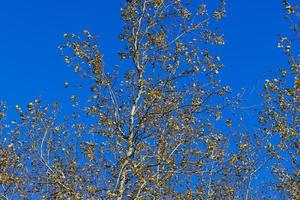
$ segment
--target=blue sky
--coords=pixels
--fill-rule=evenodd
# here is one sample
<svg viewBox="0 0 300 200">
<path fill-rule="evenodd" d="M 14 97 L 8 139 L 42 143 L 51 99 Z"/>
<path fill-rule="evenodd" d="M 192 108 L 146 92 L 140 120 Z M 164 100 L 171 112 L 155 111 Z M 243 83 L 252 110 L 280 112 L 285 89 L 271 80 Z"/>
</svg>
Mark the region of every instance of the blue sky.
<svg viewBox="0 0 300 200">
<path fill-rule="evenodd" d="M 101 36 L 100 42 L 107 67 L 117 64 L 118 58 L 116 52 L 121 47 L 117 38 L 121 30 L 121 23 L 119 15 L 121 0 L 108 1 L 100 0 L 30 0 L 26 1 L 18 0 L 1 1 L 0 10 L 0 24 L 1 28 L 0 37 L 0 99 L 5 101 L 10 105 L 25 103 L 41 95 L 45 99 L 51 101 L 56 99 L 60 100 L 65 98 L 63 82 L 72 78 L 73 74 L 72 70 L 66 66 L 57 47 L 63 42 L 63 33 L 68 32 L 80 33 L 83 29 L 88 28 L 93 33 Z M 221 73 L 224 81 L 236 90 L 242 87 L 246 87 L 250 100 L 254 99 L 262 86 L 263 81 L 273 70 L 286 64 L 286 60 L 281 50 L 276 47 L 277 41 L 277 35 L 287 31 L 287 26 L 283 19 L 283 12 L 280 1 L 269 0 L 235 1 L 228 1 L 227 10 L 227 16 L 221 25 L 227 43 L 219 53 L 225 67 Z"/>
</svg>

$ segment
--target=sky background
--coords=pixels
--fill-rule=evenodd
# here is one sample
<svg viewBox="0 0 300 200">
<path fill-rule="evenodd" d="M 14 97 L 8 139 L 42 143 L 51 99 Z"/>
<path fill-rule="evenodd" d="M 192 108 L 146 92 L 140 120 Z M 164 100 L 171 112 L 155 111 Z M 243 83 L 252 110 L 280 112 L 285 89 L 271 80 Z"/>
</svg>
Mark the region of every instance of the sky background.
<svg viewBox="0 0 300 200">
<path fill-rule="evenodd" d="M 48 101 L 61 100 L 65 98 L 64 82 L 72 79 L 73 73 L 70 67 L 67 67 L 57 47 L 64 42 L 63 33 L 68 32 L 81 33 L 82 30 L 88 28 L 92 33 L 100 36 L 100 42 L 105 60 L 106 68 L 118 63 L 118 57 L 116 53 L 120 48 L 118 36 L 121 31 L 120 8 L 121 0 L 106 1 L 102 0 L 26 0 L 11 0 L 0 2 L 0 61 L 0 99 L 11 105 L 26 103 L 40 96 Z M 274 70 L 285 65 L 286 61 L 283 52 L 277 48 L 277 34 L 283 34 L 288 30 L 283 17 L 283 12 L 280 0 L 260 0 L 242 1 L 227 1 L 227 16 L 220 25 L 225 36 L 226 44 L 219 53 L 225 67 L 221 73 L 224 82 L 237 91 L 244 86 L 250 104 L 254 104 L 257 99 L 257 95 L 262 87 L 264 79 L 269 77 Z"/>
</svg>

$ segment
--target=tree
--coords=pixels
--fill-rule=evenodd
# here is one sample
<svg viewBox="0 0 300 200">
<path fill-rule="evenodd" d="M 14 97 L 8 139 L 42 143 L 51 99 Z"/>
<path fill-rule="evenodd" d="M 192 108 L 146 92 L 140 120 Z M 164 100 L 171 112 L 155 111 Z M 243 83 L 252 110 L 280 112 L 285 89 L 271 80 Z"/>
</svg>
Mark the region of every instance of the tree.
<svg viewBox="0 0 300 200">
<path fill-rule="evenodd" d="M 264 109 L 259 119 L 262 125 L 262 132 L 265 133 L 264 138 L 266 150 L 274 164 L 272 170 L 278 179 L 276 189 L 293 199 L 299 198 L 300 184 L 299 158 L 300 150 L 299 136 L 300 128 L 299 130 L 300 96 L 300 86 L 299 71 L 300 67 L 299 50 L 300 29 L 299 24 L 300 15 L 299 10 L 299 5 L 295 2 L 282 0 L 286 15 L 285 17 L 291 25 L 292 36 L 290 37 L 280 36 L 278 47 L 283 49 L 288 59 L 289 66 L 280 70 L 280 73 L 272 80 L 266 80 L 263 94 L 265 101 Z"/>
<path fill-rule="evenodd" d="M 94 105 L 89 109 L 100 123 L 92 127 L 98 136 L 105 137 L 99 162 L 99 168 L 107 172 L 101 180 L 105 180 L 109 177 L 108 182 L 101 188 L 102 196 L 116 199 L 131 198 L 172 198 L 185 196 L 190 198 L 201 197 L 210 197 L 218 195 L 216 191 L 218 186 L 212 178 L 219 174 L 217 164 L 222 163 L 225 156 L 225 138 L 215 128 L 210 121 L 221 108 L 222 95 L 229 90 L 225 87 L 220 87 L 215 77 L 221 67 L 218 57 L 212 55 L 207 48 L 201 48 L 206 43 L 224 44 L 223 36 L 217 32 L 209 30 L 210 15 L 205 5 L 196 6 L 191 3 L 183 3 L 179 1 L 127 1 L 122 10 L 122 17 L 124 21 L 124 32 L 120 35 L 120 39 L 125 41 L 127 50 L 118 53 L 122 59 L 126 59 L 126 65 L 133 66 L 124 74 L 124 80 L 118 80 L 104 73 L 102 56 L 94 42 L 95 38 L 85 31 L 86 41 L 75 35 L 66 35 L 67 41 L 64 47 L 72 50 L 72 56 L 66 56 L 66 61 L 76 68 L 83 68 L 79 64 L 82 60 L 89 65 L 87 71 L 82 72 L 82 76 L 88 76 L 96 82 L 91 88 L 97 97 Z M 221 19 L 224 14 L 224 2 L 221 2 L 221 8 L 213 13 L 215 20 Z M 209 183 L 205 181 L 206 177 L 211 177 Z M 113 87 L 117 83 L 121 83 L 117 87 Z"/>
</svg>

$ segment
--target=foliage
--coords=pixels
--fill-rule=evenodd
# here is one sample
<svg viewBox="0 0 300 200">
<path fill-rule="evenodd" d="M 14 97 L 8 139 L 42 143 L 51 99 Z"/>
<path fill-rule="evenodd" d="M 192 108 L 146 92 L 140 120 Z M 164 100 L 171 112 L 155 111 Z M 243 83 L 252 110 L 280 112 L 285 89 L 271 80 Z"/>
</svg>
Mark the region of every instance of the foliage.
<svg viewBox="0 0 300 200">
<path fill-rule="evenodd" d="M 39 99 L 29 102 L 27 107 L 15 106 L 19 119 L 7 122 L 7 107 L 0 103 L 0 191 L 1 199 L 13 199 L 17 198 L 32 199 L 36 198 L 43 199 L 235 199 L 268 198 L 267 189 L 261 185 L 257 188 L 252 183 L 269 163 L 274 163 L 273 171 L 278 178 L 276 189 L 271 183 L 272 190 L 277 190 L 295 199 L 299 197 L 299 103 L 299 58 L 295 45 L 299 37 L 299 26 L 295 26 L 299 16 L 296 6 L 284 1 L 287 19 L 292 21 L 295 38 L 281 37 L 278 46 L 283 48 L 288 58 L 290 68 L 281 70 L 281 75 L 273 80 L 267 80 L 264 89 L 265 104 L 259 118 L 261 129 L 249 134 L 233 113 L 242 109 L 238 104 L 239 98 L 232 99 L 230 88 L 221 84 L 219 73 L 223 66 L 219 56 L 212 54 L 213 50 L 225 44 L 223 36 L 216 26 L 225 15 L 225 1 L 216 1 L 208 4 L 185 0 L 127 0 L 122 7 L 121 16 L 124 22 L 123 31 L 119 38 L 124 44 L 124 49 L 118 52 L 121 61 L 118 67 L 106 69 L 104 57 L 98 43 L 98 39 L 85 29 L 81 35 L 65 33 L 65 44 L 60 46 L 66 63 L 78 73 L 88 92 L 71 96 L 72 114 L 66 114 L 57 102 L 45 104 Z M 67 82 L 63 85 L 68 88 L 73 86 Z"/>
<path fill-rule="evenodd" d="M 262 131 L 266 134 L 264 140 L 266 143 L 266 152 L 269 154 L 270 158 L 274 160 L 274 164 L 272 169 L 278 178 L 277 189 L 288 194 L 291 198 L 295 199 L 299 198 L 300 184 L 299 158 L 300 152 L 299 134 L 300 130 L 299 124 L 300 118 L 299 114 L 300 112 L 300 82 L 299 75 L 300 64 L 299 43 L 300 29 L 299 24 L 300 20 L 299 5 L 293 2 L 283 1 L 283 5 L 286 13 L 286 18 L 290 23 L 292 33 L 290 37 L 280 36 L 278 47 L 283 49 L 288 59 L 289 67 L 281 69 L 279 75 L 272 80 L 266 80 L 264 88 L 264 92 L 265 104 L 264 109 L 259 119 L 262 125 Z"/>
</svg>

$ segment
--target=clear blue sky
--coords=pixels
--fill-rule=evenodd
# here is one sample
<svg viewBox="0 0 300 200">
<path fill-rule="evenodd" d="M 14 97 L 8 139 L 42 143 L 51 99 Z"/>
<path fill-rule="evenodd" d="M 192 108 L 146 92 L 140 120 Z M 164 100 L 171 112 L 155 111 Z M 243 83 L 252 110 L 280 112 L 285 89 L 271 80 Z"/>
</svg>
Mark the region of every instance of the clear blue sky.
<svg viewBox="0 0 300 200">
<path fill-rule="evenodd" d="M 116 53 L 119 44 L 117 38 L 121 30 L 121 23 L 119 15 L 121 0 L 106 1 L 102 0 L 29 0 L 10 0 L 1 2 L 0 9 L 0 24 L 1 28 L 0 35 L 0 99 L 11 105 L 27 102 L 41 95 L 45 99 L 51 101 L 55 99 L 59 100 L 64 98 L 63 82 L 72 78 L 73 73 L 65 64 L 57 48 L 63 41 L 62 33 L 69 32 L 78 33 L 87 28 L 102 38 L 100 42 L 107 66 L 115 65 L 118 60 Z M 280 0 L 254 0 L 250 1 L 228 1 L 227 16 L 221 25 L 226 39 L 226 45 L 219 53 L 225 64 L 225 68 L 222 72 L 224 81 L 234 88 L 246 87 L 249 92 L 254 88 L 254 93 L 258 91 L 263 81 L 271 71 L 284 65 L 286 61 L 281 50 L 276 47 L 277 41 L 277 34 L 286 32 L 287 26 L 283 19 L 283 13 Z"/>
</svg>

